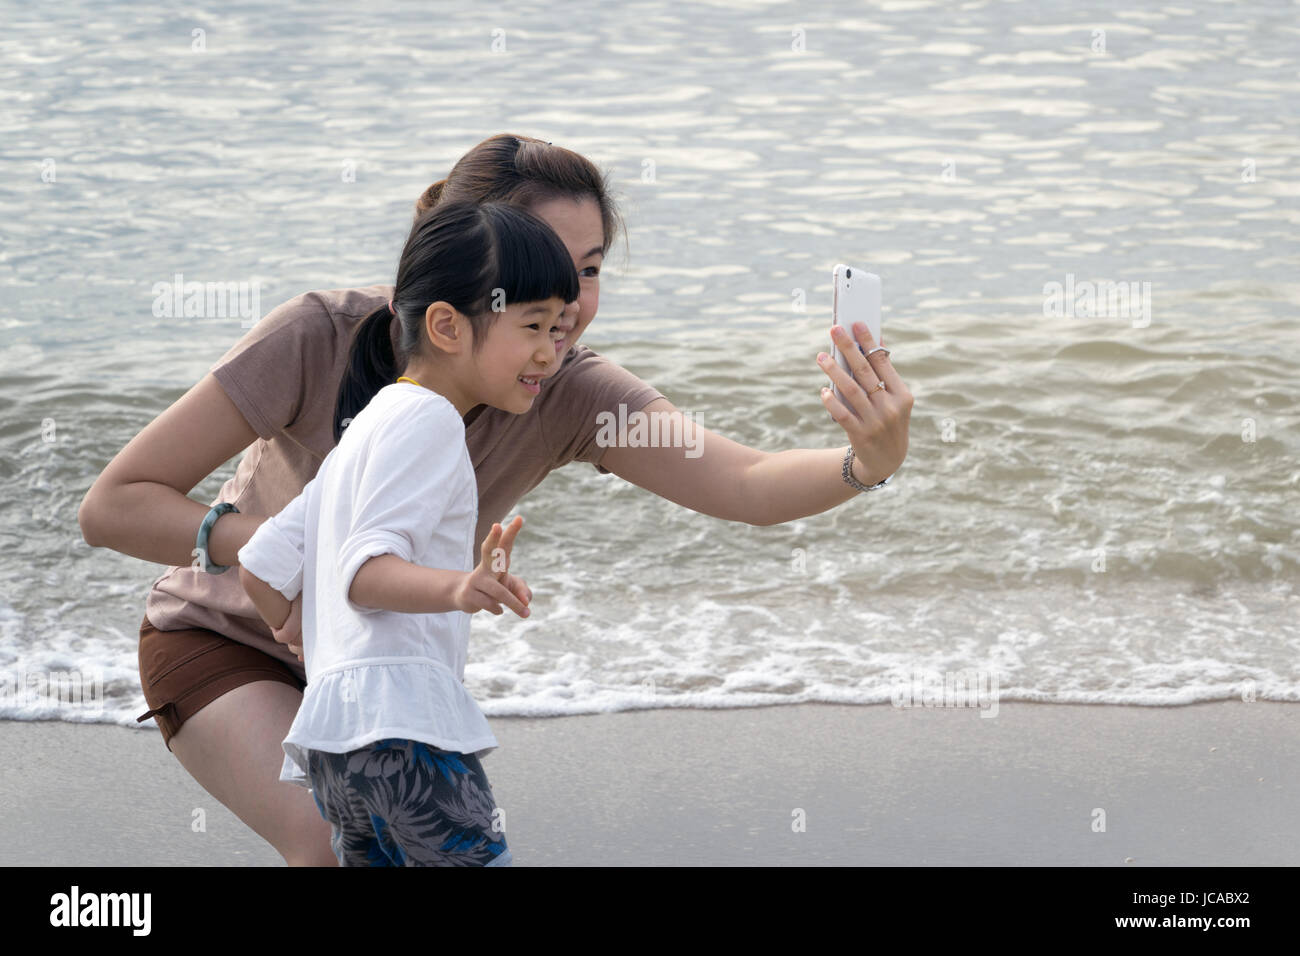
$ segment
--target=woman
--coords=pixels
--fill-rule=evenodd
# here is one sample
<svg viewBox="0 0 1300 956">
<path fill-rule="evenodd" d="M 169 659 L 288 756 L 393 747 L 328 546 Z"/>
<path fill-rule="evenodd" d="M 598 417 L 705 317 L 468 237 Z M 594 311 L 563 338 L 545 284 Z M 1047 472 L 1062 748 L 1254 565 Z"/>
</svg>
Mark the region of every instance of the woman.
<svg viewBox="0 0 1300 956">
<path fill-rule="evenodd" d="M 151 587 L 141 628 L 140 675 L 147 702 L 170 750 L 202 786 L 279 851 L 289 865 L 338 865 L 330 846 L 331 829 L 306 791 L 279 782 L 283 743 L 303 696 L 297 615 L 272 636 L 229 568 L 259 525 L 299 494 L 335 443 L 343 423 L 335 420 L 335 402 L 357 324 L 390 298 L 391 286 L 307 293 L 274 309 L 219 360 L 202 380 L 140 432 L 108 465 L 87 493 L 77 516 L 87 543 L 171 566 Z M 480 404 L 463 416 L 480 499 L 476 542 L 554 467 L 581 460 L 700 513 L 765 526 L 823 512 L 892 475 L 906 455 L 912 395 L 864 327 L 858 333 L 865 357 L 838 331 L 835 343 L 850 356 L 853 380 L 822 354 L 822 371 L 849 397 L 852 413 L 825 388 L 821 400 L 850 439 L 851 448 L 760 452 L 683 420 L 673 425 L 697 430 L 689 447 L 607 446 L 596 440 L 601 412 L 680 414 L 669 400 L 635 376 L 577 343 L 598 309 L 598 273 L 620 225 L 603 177 L 591 162 L 576 153 L 532 138 L 500 134 L 473 148 L 417 201 L 417 214 L 444 200 L 505 201 L 526 206 L 552 226 L 571 254 L 580 279 L 580 297 L 563 314 L 556 361 L 529 413 L 515 416 Z M 210 508 L 186 497 L 201 480 L 243 450 L 244 457 L 216 500 L 237 507 Z M 396 324 L 388 342 L 371 341 L 362 359 L 380 381 L 392 382 Z"/>
</svg>

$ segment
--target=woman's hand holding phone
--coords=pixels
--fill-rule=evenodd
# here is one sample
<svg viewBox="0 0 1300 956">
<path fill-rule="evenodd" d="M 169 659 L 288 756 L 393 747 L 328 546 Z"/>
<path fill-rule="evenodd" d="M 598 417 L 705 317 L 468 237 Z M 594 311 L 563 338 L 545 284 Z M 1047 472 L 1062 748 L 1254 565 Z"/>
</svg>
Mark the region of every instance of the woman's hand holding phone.
<svg viewBox="0 0 1300 956">
<path fill-rule="evenodd" d="M 833 356 L 819 352 L 818 362 L 833 387 L 822 389 L 822 401 L 831 417 L 843 428 L 855 451 L 854 474 L 860 483 L 870 486 L 893 474 L 907 455 L 912 394 L 893 367 L 888 351 L 884 351 L 881 330 L 881 282 L 876 275 L 840 263 L 833 269 L 833 324 L 831 330 Z M 879 339 L 882 350 L 867 356 Z"/>
<path fill-rule="evenodd" d="M 876 342 L 864 323 L 855 323 L 853 336 L 837 325 L 831 328 L 832 342 L 847 359 L 852 374 L 845 373 L 831 356 L 823 352 L 818 354 L 818 364 L 834 385 L 846 398 L 842 402 L 829 387 L 822 388 L 822 401 L 834 421 L 842 427 L 855 451 L 854 473 L 861 483 L 871 485 L 895 473 L 907 455 L 910 417 L 914 398 L 885 352 L 877 352 L 869 359 L 863 354 L 876 346 Z"/>
<path fill-rule="evenodd" d="M 465 576 L 456 593 L 456 603 L 459 609 L 470 614 L 486 609 L 495 615 L 503 614 L 502 603 L 521 617 L 528 617 L 530 612 L 527 606 L 531 600 L 532 592 L 521 579 L 508 573 L 512 545 L 523 522 L 522 516 L 516 516 L 510 524 L 504 528 L 496 522 L 481 547 L 481 559 L 479 565 Z"/>
</svg>

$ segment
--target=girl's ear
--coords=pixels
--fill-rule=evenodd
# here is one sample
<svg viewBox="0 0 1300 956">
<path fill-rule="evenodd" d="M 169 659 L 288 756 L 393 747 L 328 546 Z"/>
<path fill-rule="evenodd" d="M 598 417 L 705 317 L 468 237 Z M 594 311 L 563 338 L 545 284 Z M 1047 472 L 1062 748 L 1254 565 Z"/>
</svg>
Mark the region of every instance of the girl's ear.
<svg viewBox="0 0 1300 956">
<path fill-rule="evenodd" d="M 439 301 L 431 304 L 426 311 L 425 322 L 425 333 L 437 350 L 454 355 L 468 347 L 470 330 L 467 320 L 460 312 L 446 302 Z"/>
</svg>

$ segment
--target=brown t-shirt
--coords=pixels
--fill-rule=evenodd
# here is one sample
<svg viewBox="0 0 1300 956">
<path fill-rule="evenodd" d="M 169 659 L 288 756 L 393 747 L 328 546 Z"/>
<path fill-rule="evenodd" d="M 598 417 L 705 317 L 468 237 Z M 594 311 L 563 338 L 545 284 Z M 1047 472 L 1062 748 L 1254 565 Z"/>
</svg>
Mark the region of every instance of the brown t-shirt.
<svg viewBox="0 0 1300 956">
<path fill-rule="evenodd" d="M 236 472 L 212 503 L 231 502 L 243 513 L 273 516 L 300 493 L 334 445 L 331 422 L 354 331 L 360 320 L 390 299 L 392 286 L 372 286 L 368 288 L 305 293 L 272 310 L 210 369 L 260 438 L 244 451 Z M 522 416 L 481 404 L 466 414 L 466 441 L 476 475 L 479 501 L 476 550 L 494 523 L 502 520 L 524 494 L 536 486 L 551 470 L 575 460 L 591 463 L 602 473 L 610 473 L 599 464 L 605 449 L 596 443 L 599 412 L 617 414 L 621 402 L 632 413 L 662 395 L 654 387 L 582 345 L 571 348 L 553 377 L 545 382 L 531 409 Z M 272 636 L 241 586 L 236 570 L 216 575 L 175 565 L 154 581 L 145 606 L 148 619 L 159 630 L 205 627 L 282 660 L 305 679 L 302 663 Z M 391 335 L 396 350 L 398 329 L 394 322 Z"/>
</svg>

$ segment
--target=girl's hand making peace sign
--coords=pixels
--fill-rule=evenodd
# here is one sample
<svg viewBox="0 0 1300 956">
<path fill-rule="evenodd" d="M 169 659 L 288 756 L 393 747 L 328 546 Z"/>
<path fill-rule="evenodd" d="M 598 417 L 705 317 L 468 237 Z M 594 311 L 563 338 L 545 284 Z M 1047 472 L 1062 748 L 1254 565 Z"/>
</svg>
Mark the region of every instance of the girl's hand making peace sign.
<svg viewBox="0 0 1300 956">
<path fill-rule="evenodd" d="M 512 545 L 523 522 L 522 516 L 516 516 L 504 530 L 499 523 L 495 523 L 481 547 L 481 561 L 473 571 L 468 573 L 455 592 L 457 608 L 470 614 L 485 609 L 498 616 L 503 613 L 503 603 L 521 617 L 527 617 L 530 612 L 527 605 L 531 600 L 532 592 L 521 579 L 508 573 Z"/>
</svg>

